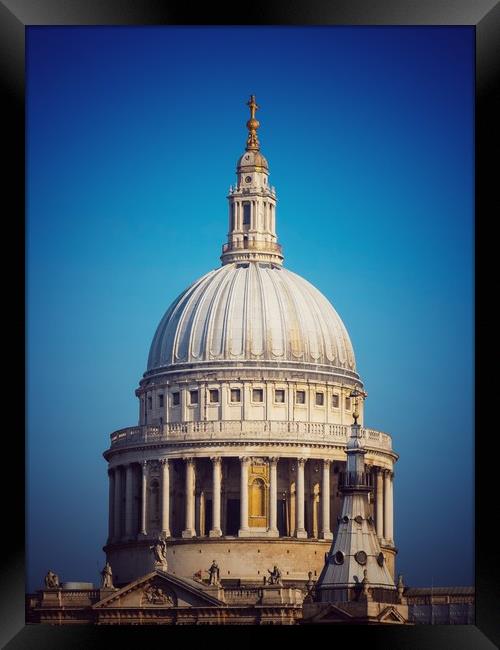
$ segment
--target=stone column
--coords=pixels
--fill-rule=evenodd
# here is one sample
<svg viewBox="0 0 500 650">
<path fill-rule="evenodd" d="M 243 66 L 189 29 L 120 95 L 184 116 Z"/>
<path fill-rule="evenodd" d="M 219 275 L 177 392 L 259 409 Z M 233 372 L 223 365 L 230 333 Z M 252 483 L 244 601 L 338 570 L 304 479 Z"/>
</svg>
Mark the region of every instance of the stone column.
<svg viewBox="0 0 500 650">
<path fill-rule="evenodd" d="M 249 531 L 248 518 L 248 468 L 250 459 L 247 457 L 240 457 L 241 465 L 240 497 L 240 525 L 239 536 L 243 536 Z"/>
<path fill-rule="evenodd" d="M 206 504 L 205 491 L 201 490 L 199 495 L 198 510 L 198 535 L 203 537 L 205 536 L 206 522 Z"/>
<path fill-rule="evenodd" d="M 115 487 L 115 473 L 113 469 L 108 469 L 109 488 L 108 523 L 108 543 L 111 542 L 114 537 L 114 509 Z"/>
<path fill-rule="evenodd" d="M 221 523 L 221 481 L 222 459 L 219 457 L 212 457 L 213 475 L 213 480 L 212 513 L 212 527 L 209 533 L 209 537 L 218 537 L 222 536 Z"/>
<path fill-rule="evenodd" d="M 387 543 L 393 543 L 393 502 L 392 479 L 392 472 L 386 470 L 384 478 L 384 538 Z"/>
<path fill-rule="evenodd" d="M 274 457 L 269 458 L 270 470 L 270 484 L 269 497 L 270 501 L 269 506 L 270 519 L 269 526 L 269 533 L 273 536 L 279 537 L 279 532 L 277 526 L 277 468 L 278 458 Z"/>
<path fill-rule="evenodd" d="M 307 533 L 305 529 L 304 522 L 305 509 L 304 506 L 304 470 L 306 459 L 300 457 L 297 461 L 297 487 L 296 502 L 297 506 L 296 525 L 296 538 L 307 538 Z"/>
<path fill-rule="evenodd" d="M 162 536 L 166 538 L 171 536 L 169 524 L 170 520 L 169 513 L 170 515 L 170 483 L 169 462 L 167 458 L 160 459 L 162 479 L 161 522 L 161 530 Z"/>
<path fill-rule="evenodd" d="M 182 532 L 182 538 L 190 538 L 196 536 L 195 527 L 195 505 L 194 501 L 195 497 L 195 460 L 191 457 L 185 459 L 186 463 L 185 505 L 185 528 Z"/>
<path fill-rule="evenodd" d="M 133 464 L 129 463 L 126 467 L 125 494 L 125 537 L 129 539 L 133 537 Z"/>
<path fill-rule="evenodd" d="M 147 505 L 147 461 L 142 461 L 142 475 L 141 498 L 141 529 L 140 533 L 143 535 L 147 535 L 146 523 Z"/>
<path fill-rule="evenodd" d="M 376 477 L 376 529 L 378 537 L 382 541 L 384 537 L 384 512 L 383 483 L 384 481 L 382 468 L 378 467 Z"/>
<path fill-rule="evenodd" d="M 323 462 L 322 485 L 321 491 L 322 511 L 322 523 L 321 538 L 327 540 L 331 540 L 333 537 L 330 526 L 330 467 L 331 461 L 328 459 L 324 459 Z"/>
<path fill-rule="evenodd" d="M 113 538 L 117 542 L 121 537 L 121 523 L 122 501 L 122 477 L 120 467 L 114 467 L 114 474 L 115 478 L 114 485 L 114 504 L 113 513 L 114 517 Z"/>
</svg>

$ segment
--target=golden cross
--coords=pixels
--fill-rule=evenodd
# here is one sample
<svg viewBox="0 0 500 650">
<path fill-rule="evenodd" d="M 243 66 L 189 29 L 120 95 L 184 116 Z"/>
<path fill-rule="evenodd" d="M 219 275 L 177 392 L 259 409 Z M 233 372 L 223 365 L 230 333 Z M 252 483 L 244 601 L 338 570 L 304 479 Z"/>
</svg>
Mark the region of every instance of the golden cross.
<svg viewBox="0 0 500 650">
<path fill-rule="evenodd" d="M 251 120 L 255 119 L 255 111 L 260 108 L 256 103 L 255 100 L 255 95 L 250 95 L 250 99 L 247 103 L 247 104 L 250 108 L 251 114 Z"/>
</svg>

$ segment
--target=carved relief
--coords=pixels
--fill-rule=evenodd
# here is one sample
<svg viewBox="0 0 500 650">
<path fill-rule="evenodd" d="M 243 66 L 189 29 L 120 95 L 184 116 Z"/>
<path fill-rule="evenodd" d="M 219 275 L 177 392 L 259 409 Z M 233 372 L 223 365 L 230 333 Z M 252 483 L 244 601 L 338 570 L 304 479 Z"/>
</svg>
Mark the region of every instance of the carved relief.
<svg viewBox="0 0 500 650">
<path fill-rule="evenodd" d="M 169 594 L 162 588 L 152 584 L 149 584 L 145 589 L 143 593 L 141 601 L 141 605 L 159 605 L 169 607 L 174 607 L 175 605 L 173 594 Z"/>
</svg>

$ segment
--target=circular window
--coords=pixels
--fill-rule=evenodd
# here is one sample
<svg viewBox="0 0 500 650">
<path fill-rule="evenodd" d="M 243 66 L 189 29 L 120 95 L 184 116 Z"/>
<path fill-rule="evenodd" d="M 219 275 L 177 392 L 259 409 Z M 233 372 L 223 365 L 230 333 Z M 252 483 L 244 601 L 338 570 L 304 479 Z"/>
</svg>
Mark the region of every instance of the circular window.
<svg viewBox="0 0 500 650">
<path fill-rule="evenodd" d="M 344 563 L 344 553 L 341 551 L 337 551 L 334 556 L 334 560 L 335 564 L 340 565 Z"/>
<path fill-rule="evenodd" d="M 384 563 L 384 557 L 382 551 L 377 557 L 377 563 L 382 567 Z"/>
<path fill-rule="evenodd" d="M 355 520 L 357 524 L 361 525 L 363 520 L 363 518 L 359 515 L 354 518 L 354 520 Z"/>
<path fill-rule="evenodd" d="M 245 157 L 246 160 L 249 160 L 250 157 L 249 154 L 246 154 Z"/>
<path fill-rule="evenodd" d="M 245 179 L 246 182 L 249 183 L 251 182 L 252 178 L 251 176 L 247 176 Z"/>
<path fill-rule="evenodd" d="M 342 522 L 347 524 L 349 522 L 349 518 L 348 516 L 344 516 L 342 519 Z"/>
<path fill-rule="evenodd" d="M 356 561 L 361 565 L 365 565 L 367 561 L 367 554 L 363 551 L 358 551 L 354 556 Z"/>
</svg>

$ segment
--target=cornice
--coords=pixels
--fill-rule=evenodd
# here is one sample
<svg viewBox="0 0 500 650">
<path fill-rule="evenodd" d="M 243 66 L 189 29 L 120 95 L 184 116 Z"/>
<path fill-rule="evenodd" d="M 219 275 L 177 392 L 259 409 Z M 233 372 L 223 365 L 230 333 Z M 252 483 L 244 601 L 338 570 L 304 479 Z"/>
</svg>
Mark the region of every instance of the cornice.
<svg viewBox="0 0 500 650">
<path fill-rule="evenodd" d="M 170 454 L 176 459 L 186 454 L 186 450 L 194 450 L 207 449 L 207 455 L 214 455 L 214 449 L 225 448 L 235 448 L 262 447 L 266 449 L 294 448 L 299 450 L 310 449 L 319 449 L 345 452 L 345 445 L 316 441 L 276 441 L 252 439 L 248 440 L 234 440 L 180 441 L 176 442 L 172 441 L 166 443 L 156 442 L 122 446 L 118 449 L 110 448 L 103 453 L 104 458 L 109 461 L 116 456 L 137 451 L 149 452 L 155 450 Z M 394 463 L 399 459 L 399 455 L 390 450 L 383 450 L 365 446 L 367 453 L 373 456 L 391 459 Z"/>
</svg>

